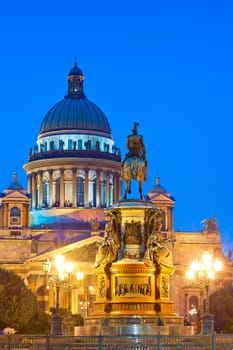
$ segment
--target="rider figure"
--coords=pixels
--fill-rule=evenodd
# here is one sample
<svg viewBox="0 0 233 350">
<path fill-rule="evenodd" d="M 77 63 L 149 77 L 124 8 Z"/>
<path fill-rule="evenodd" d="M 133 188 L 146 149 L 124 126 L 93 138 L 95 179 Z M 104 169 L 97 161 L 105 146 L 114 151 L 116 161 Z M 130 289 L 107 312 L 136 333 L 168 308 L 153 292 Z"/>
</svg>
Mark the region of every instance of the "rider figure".
<svg viewBox="0 0 233 350">
<path fill-rule="evenodd" d="M 138 135 L 138 128 L 139 124 L 138 122 L 134 122 L 132 132 L 134 133 L 127 137 L 127 142 L 126 146 L 129 152 L 127 153 L 126 154 L 124 159 L 121 165 L 123 169 L 124 165 L 124 164 L 127 159 L 133 157 L 137 157 L 143 160 L 147 169 L 146 152 L 143 137 L 142 135 Z"/>
<path fill-rule="evenodd" d="M 125 157 L 124 161 L 130 157 L 131 157 L 135 156 L 144 160 L 146 159 L 146 152 L 143 137 L 144 136 L 138 135 L 138 128 L 139 124 L 138 122 L 134 122 L 134 126 L 132 130 L 133 134 L 128 136 L 126 146 L 129 152 L 125 155 Z"/>
</svg>

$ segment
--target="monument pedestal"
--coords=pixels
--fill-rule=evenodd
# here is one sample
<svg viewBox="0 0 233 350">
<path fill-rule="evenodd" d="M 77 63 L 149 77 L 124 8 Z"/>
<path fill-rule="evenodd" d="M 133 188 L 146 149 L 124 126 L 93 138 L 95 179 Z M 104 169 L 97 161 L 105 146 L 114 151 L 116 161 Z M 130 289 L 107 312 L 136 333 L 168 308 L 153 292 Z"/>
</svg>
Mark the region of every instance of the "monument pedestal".
<svg viewBox="0 0 233 350">
<path fill-rule="evenodd" d="M 132 315 L 149 316 L 157 317 L 162 316 L 173 316 L 175 315 L 173 302 L 169 300 L 168 293 L 169 285 L 163 286 L 166 290 L 162 293 L 160 293 L 161 285 L 168 281 L 167 275 L 174 271 L 169 269 L 161 271 L 159 275 L 154 266 L 147 266 L 142 262 L 130 259 L 123 259 L 114 263 L 108 268 L 99 267 L 96 271 L 99 290 L 98 298 L 94 306 L 94 311 L 93 316 L 110 316 L 121 315 L 121 317 Z"/>
<path fill-rule="evenodd" d="M 85 320 L 85 325 L 81 327 L 75 327 L 74 336 L 92 336 L 105 335 L 109 336 L 126 335 L 158 335 L 156 334 L 165 335 L 194 335 L 194 326 L 184 326 L 183 317 L 173 316 L 161 317 L 131 316 L 123 317 L 119 316 L 110 316 L 105 318 L 93 317 L 95 316 L 89 317 Z"/>
<path fill-rule="evenodd" d="M 174 310 L 174 303 L 170 299 L 170 278 L 174 271 L 171 252 L 167 237 L 162 236 L 160 229 L 161 225 L 162 211 L 149 202 L 138 200 L 123 200 L 107 211 L 108 219 L 108 233 L 111 226 L 111 241 L 107 236 L 96 259 L 97 297 L 94 307 L 94 312 L 85 321 L 85 326 L 80 333 L 89 332 L 106 335 L 131 334 L 145 335 L 154 334 L 184 334 L 191 330 L 184 326 L 183 317 L 177 317 Z M 119 247 L 117 257 L 113 253 L 116 247 Z M 109 244 L 116 241 L 114 247 Z M 116 260 L 110 260 L 114 255 Z M 78 330 L 76 327 L 76 335 Z"/>
</svg>

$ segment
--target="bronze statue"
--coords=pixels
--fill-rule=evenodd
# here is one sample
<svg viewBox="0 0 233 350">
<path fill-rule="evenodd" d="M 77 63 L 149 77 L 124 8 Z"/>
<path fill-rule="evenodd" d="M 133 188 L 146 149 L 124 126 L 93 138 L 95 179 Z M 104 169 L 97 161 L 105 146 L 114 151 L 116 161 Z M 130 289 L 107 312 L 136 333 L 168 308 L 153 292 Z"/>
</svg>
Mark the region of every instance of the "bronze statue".
<svg viewBox="0 0 233 350">
<path fill-rule="evenodd" d="M 120 246 L 119 244 L 112 233 L 112 229 L 111 225 L 108 221 L 105 226 L 105 234 L 103 242 L 101 244 L 98 249 L 94 266 L 95 269 L 101 265 L 103 265 L 104 266 L 114 261 L 116 261 L 118 252 Z"/>
<path fill-rule="evenodd" d="M 135 222 L 132 220 L 131 219 L 131 223 L 126 222 L 125 225 L 125 232 L 124 243 L 127 244 L 141 244 L 141 225 L 140 221 Z"/>
<path fill-rule="evenodd" d="M 146 181 L 147 177 L 147 169 L 146 152 L 143 137 L 142 135 L 138 135 L 138 129 L 139 123 L 134 122 L 134 126 L 132 130 L 133 134 L 129 135 L 127 139 L 127 144 L 126 146 L 129 152 L 125 156 L 124 160 L 122 161 L 121 168 L 121 177 L 125 184 L 125 188 L 124 199 L 128 198 L 127 197 L 127 193 L 131 193 L 131 180 L 134 179 L 138 181 L 139 187 L 140 199 L 143 199 L 142 190 L 142 185 L 143 181 Z"/>
<path fill-rule="evenodd" d="M 152 233 L 148 239 L 146 249 L 144 256 L 144 263 L 148 266 L 160 266 L 173 267 L 172 257 L 172 253 L 171 251 L 166 245 L 165 241 L 161 239 L 160 240 L 158 236 L 155 232 L 153 233 Z"/>
</svg>

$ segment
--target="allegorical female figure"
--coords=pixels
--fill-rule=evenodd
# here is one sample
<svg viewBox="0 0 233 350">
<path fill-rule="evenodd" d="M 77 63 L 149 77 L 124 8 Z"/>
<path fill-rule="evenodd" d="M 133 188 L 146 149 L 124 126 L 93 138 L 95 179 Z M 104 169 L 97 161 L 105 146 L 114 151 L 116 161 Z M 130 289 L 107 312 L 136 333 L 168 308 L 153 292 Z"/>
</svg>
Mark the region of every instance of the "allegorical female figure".
<svg viewBox="0 0 233 350">
<path fill-rule="evenodd" d="M 152 233 L 149 237 L 147 242 L 146 249 L 143 260 L 146 265 L 151 266 L 160 266 L 173 267 L 172 254 L 171 250 L 167 247 L 165 243 L 158 240 L 158 236 L 154 233 Z"/>
<path fill-rule="evenodd" d="M 117 260 L 117 256 L 119 248 L 119 244 L 115 238 L 114 233 L 113 234 L 111 225 L 108 221 L 105 226 L 105 234 L 103 242 L 101 244 L 98 249 L 94 266 L 96 268 L 100 266 L 101 265 L 106 265 Z"/>
</svg>

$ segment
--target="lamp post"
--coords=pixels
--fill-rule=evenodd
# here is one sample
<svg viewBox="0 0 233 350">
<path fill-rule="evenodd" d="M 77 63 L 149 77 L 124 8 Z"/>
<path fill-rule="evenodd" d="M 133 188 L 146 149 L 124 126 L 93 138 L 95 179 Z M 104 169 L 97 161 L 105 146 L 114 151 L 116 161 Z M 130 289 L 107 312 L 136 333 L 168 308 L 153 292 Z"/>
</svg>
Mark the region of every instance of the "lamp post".
<svg viewBox="0 0 233 350">
<path fill-rule="evenodd" d="M 65 262 L 64 255 L 56 255 L 54 261 L 55 265 L 56 273 L 50 275 L 51 263 L 49 259 L 43 263 L 43 270 L 46 276 L 47 280 L 55 285 L 56 292 L 55 301 L 55 313 L 52 320 L 52 328 L 51 333 L 55 335 L 62 335 L 62 318 L 60 315 L 60 290 L 61 284 L 67 290 L 68 294 L 68 310 L 71 314 L 71 298 L 72 290 L 75 286 L 72 282 L 72 277 L 73 269 L 74 265 L 70 262 Z M 81 271 L 76 274 L 77 279 L 82 279 L 83 275 Z"/>
<path fill-rule="evenodd" d="M 201 325 L 202 326 L 201 333 L 206 334 L 213 333 L 214 327 L 213 315 L 210 314 L 209 303 L 209 289 L 211 281 L 215 279 L 215 273 L 222 270 L 222 262 L 217 259 L 213 261 L 213 258 L 211 254 L 206 251 L 202 256 L 201 261 L 196 260 L 191 263 L 190 268 L 187 272 L 187 276 L 189 279 L 196 280 L 204 290 L 203 311 L 201 317 L 202 322 Z"/>
</svg>

